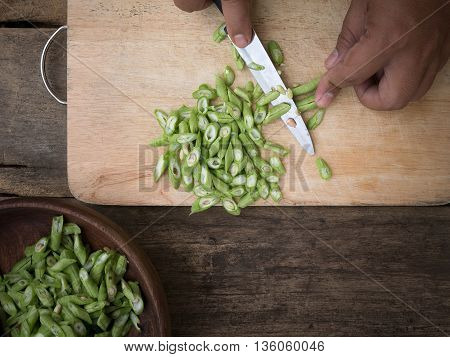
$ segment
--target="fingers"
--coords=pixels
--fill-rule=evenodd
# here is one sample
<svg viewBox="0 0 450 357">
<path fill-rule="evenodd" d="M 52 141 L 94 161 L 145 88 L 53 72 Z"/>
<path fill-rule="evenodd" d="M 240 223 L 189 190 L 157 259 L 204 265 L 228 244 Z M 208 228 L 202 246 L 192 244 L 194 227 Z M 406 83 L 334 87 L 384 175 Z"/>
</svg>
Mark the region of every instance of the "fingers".
<svg viewBox="0 0 450 357">
<path fill-rule="evenodd" d="M 174 0 L 174 4 L 179 8 L 184 11 L 188 12 L 199 11 L 204 9 L 210 5 L 211 4 L 211 0 Z"/>
<path fill-rule="evenodd" d="M 336 47 L 326 60 L 325 65 L 328 70 L 332 68 L 345 57 L 348 51 L 354 44 L 358 42 L 361 37 L 364 33 L 364 28 L 365 14 L 367 10 L 367 5 L 366 0 L 354 0 L 351 4 L 343 23 L 342 29 L 337 41 Z"/>
<path fill-rule="evenodd" d="M 404 53 L 395 57 L 384 69 L 384 74 L 379 82 L 374 78 L 355 86 L 356 94 L 363 105 L 371 109 L 378 110 L 396 110 L 404 108 L 414 97 L 423 79 L 425 79 L 425 73 L 420 73 L 414 72 L 414 68 L 417 68 L 414 58 L 408 53 Z"/>
<path fill-rule="evenodd" d="M 417 101 L 420 99 L 428 92 L 432 85 L 436 77 L 439 72 L 441 67 L 441 63 L 438 61 L 434 61 L 428 68 L 427 72 L 424 76 L 421 83 L 416 91 L 414 95 L 411 99 L 412 102 Z"/>
<path fill-rule="evenodd" d="M 316 94 L 316 101 L 320 107 L 327 107 L 332 101 L 336 95 L 338 89 L 361 84 L 381 70 L 390 58 L 390 54 L 384 51 L 385 46 L 381 40 L 375 37 L 364 35 L 347 53 L 344 59 L 338 63 L 326 73 L 319 84 Z"/>
<path fill-rule="evenodd" d="M 222 0 L 222 5 L 227 25 L 228 32 L 234 44 L 241 48 L 246 47 L 251 41 L 253 32 L 251 22 L 251 0 Z"/>
</svg>

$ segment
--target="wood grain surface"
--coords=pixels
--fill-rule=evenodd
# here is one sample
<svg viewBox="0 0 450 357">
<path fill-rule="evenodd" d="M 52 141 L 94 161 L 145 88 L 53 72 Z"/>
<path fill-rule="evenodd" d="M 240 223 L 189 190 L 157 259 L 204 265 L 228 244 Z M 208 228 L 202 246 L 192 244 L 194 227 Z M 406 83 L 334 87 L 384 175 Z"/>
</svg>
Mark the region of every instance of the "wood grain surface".
<svg viewBox="0 0 450 357">
<path fill-rule="evenodd" d="M 445 335 L 450 333 L 450 305 L 447 300 L 450 293 L 450 265 L 449 261 L 450 207 L 384 208 L 295 207 L 273 208 L 256 207 L 244 211 L 243 216 L 234 219 L 224 216 L 220 208 L 215 208 L 209 214 L 188 217 L 189 208 L 156 207 L 152 208 L 127 207 L 120 210 L 106 206 L 96 208 L 128 230 L 145 250 L 157 268 L 168 296 L 174 335 L 215 336 L 324 336 L 382 336 Z"/>
<path fill-rule="evenodd" d="M 54 29 L 42 28 L 38 29 L 32 28 L 0 28 L 0 60 L 2 69 L 0 73 L 0 131 L 1 135 L 0 146 L 0 193 L 18 195 L 71 196 L 67 184 L 66 157 L 66 108 L 55 101 L 47 92 L 42 83 L 39 70 L 40 56 L 43 46 Z M 64 97 L 66 89 L 66 71 L 65 36 L 60 36 L 58 40 L 62 47 L 55 45 L 50 48 L 48 55 L 48 75 L 50 83 L 57 93 Z"/>
<path fill-rule="evenodd" d="M 26 26 L 26 27 L 30 26 L 29 21 L 40 27 L 47 26 L 59 26 L 67 23 L 67 0 L 1 0 L 0 5 L 0 28 L 2 25 L 15 27 L 18 23 L 17 27 Z"/>
<path fill-rule="evenodd" d="M 145 148 L 148 140 L 160 135 L 161 130 L 150 114 L 154 108 L 174 108 L 184 103 L 192 105 L 191 93 L 202 82 L 212 82 L 215 74 L 232 62 L 229 44 L 216 45 L 211 39 L 211 32 L 223 20 L 217 10 L 212 7 L 203 12 L 188 14 L 176 10 L 171 1 L 115 0 L 106 3 L 99 0 L 80 0 L 68 4 L 69 23 L 68 94 L 68 172 L 71 191 L 79 199 L 91 203 L 133 205 L 189 205 L 192 200 L 192 195 L 170 189 L 167 180 L 157 185 L 152 184 L 152 169 L 157 160 L 158 151 Z M 285 144 L 293 150 L 286 164 L 288 172 L 282 182 L 284 196 L 283 205 L 428 205 L 448 203 L 450 198 L 450 123 L 447 119 L 450 114 L 450 66 L 446 66 L 423 101 L 396 112 L 375 112 L 364 108 L 351 90 L 344 90 L 326 116 L 324 123 L 312 133 L 318 154 L 329 162 L 334 172 L 334 179 L 324 183 L 318 175 L 313 158 L 304 154 L 280 121 L 269 126 L 264 134 L 273 141 Z M 279 41 L 287 59 L 284 69 L 286 81 L 289 85 L 310 79 L 323 71 L 323 61 L 334 47 L 349 1 L 300 1 L 260 1 L 254 12 L 255 29 L 263 40 L 275 39 Z M 244 72 L 241 80 L 249 79 L 249 72 Z"/>
</svg>

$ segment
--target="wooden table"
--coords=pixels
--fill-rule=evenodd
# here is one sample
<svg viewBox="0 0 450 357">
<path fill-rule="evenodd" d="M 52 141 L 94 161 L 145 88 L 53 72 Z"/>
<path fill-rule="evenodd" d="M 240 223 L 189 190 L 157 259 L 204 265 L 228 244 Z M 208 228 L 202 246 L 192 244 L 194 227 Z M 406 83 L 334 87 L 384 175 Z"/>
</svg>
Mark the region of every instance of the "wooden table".
<svg viewBox="0 0 450 357">
<path fill-rule="evenodd" d="M 151 208 L 101 207 L 95 208 L 121 225 L 138 240 L 158 269 L 167 293 L 172 316 L 174 335 L 218 336 L 233 335 L 293 336 L 300 335 L 368 336 L 443 335 L 450 333 L 450 207 L 385 208 L 369 207 L 347 208 L 250 208 L 237 218 L 225 216 L 220 208 L 204 215 L 188 217 L 188 208 L 155 207 Z M 58 26 L 65 23 L 66 2 L 55 0 L 3 1 L 0 7 L 0 122 L 0 197 L 33 196 L 70 197 L 66 174 L 66 110 L 49 97 L 39 79 L 39 54 L 47 36 Z M 49 57 L 50 78 L 63 94 L 65 89 L 65 51 L 55 49 Z"/>
</svg>

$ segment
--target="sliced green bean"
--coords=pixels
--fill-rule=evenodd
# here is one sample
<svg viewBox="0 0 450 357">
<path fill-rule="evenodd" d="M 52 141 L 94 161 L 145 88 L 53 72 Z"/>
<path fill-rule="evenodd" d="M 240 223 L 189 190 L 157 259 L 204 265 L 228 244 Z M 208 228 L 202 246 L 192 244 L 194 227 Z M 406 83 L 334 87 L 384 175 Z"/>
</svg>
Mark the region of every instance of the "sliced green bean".
<svg viewBox="0 0 450 357">
<path fill-rule="evenodd" d="M 279 66 L 284 63 L 284 58 L 280 45 L 275 41 L 269 41 L 267 47 L 268 45 L 268 51 L 270 56 L 272 60 L 275 65 Z"/>
<path fill-rule="evenodd" d="M 243 105 L 243 118 L 246 129 L 249 130 L 254 127 L 254 123 L 255 123 L 251 107 L 250 106 L 248 103 L 244 102 Z"/>
<path fill-rule="evenodd" d="M 256 108 L 254 112 L 254 120 L 255 124 L 262 124 L 266 118 L 268 113 L 268 109 L 267 105 L 263 106 L 256 106 Z"/>
<path fill-rule="evenodd" d="M 202 114 L 198 114 L 198 126 L 200 130 L 200 131 L 204 132 L 209 124 L 209 122 L 206 116 Z"/>
<path fill-rule="evenodd" d="M 257 188 L 259 193 L 262 198 L 266 200 L 269 196 L 270 192 L 270 189 L 268 184 L 264 178 L 259 178 L 257 182 Z"/>
<path fill-rule="evenodd" d="M 324 159 L 320 158 L 319 157 L 316 161 L 317 169 L 318 167 L 320 177 L 324 180 L 330 180 L 332 177 L 332 171 L 328 164 Z"/>
<path fill-rule="evenodd" d="M 268 141 L 267 140 L 264 144 L 264 149 L 269 150 L 283 157 L 287 156 L 289 154 L 289 150 L 285 148 L 281 145 Z"/>
<path fill-rule="evenodd" d="M 226 102 L 229 100 L 228 95 L 228 88 L 226 82 L 222 77 L 217 75 L 216 78 L 216 91 L 219 97 L 225 102 Z"/>
<path fill-rule="evenodd" d="M 298 86 L 292 89 L 293 93 L 294 96 L 298 96 L 310 93 L 316 90 L 321 78 L 319 77 L 318 77 L 305 84 Z"/>
<path fill-rule="evenodd" d="M 255 172 L 248 173 L 246 177 L 246 183 L 245 183 L 247 190 L 251 191 L 256 188 L 258 179 L 258 176 L 256 172 L 254 171 Z"/>
<path fill-rule="evenodd" d="M 273 101 L 277 99 L 280 95 L 279 91 L 273 90 L 269 92 L 263 95 L 263 96 L 259 98 L 256 104 L 257 106 L 261 107 L 271 103 Z"/>
<path fill-rule="evenodd" d="M 87 259 L 87 250 L 85 246 L 83 244 L 79 235 L 79 233 L 75 233 L 74 236 L 74 252 L 77 257 L 79 262 L 83 265 L 86 263 Z"/>
<path fill-rule="evenodd" d="M 241 211 L 237 204 L 236 203 L 232 198 L 228 197 L 224 197 L 222 200 L 222 204 L 224 208 L 229 214 L 237 216 L 240 215 Z"/>
<path fill-rule="evenodd" d="M 224 78 L 227 86 L 232 86 L 235 80 L 235 74 L 233 70 L 230 66 L 226 66 L 224 72 Z"/>
<path fill-rule="evenodd" d="M 226 152 L 225 155 L 225 162 L 224 160 L 225 167 L 224 167 L 226 172 L 230 172 L 229 171 L 230 166 L 234 159 L 234 153 L 232 143 L 230 142 Z"/>
<path fill-rule="evenodd" d="M 231 196 L 234 197 L 241 197 L 246 194 L 246 190 L 244 186 L 234 186 L 230 191 Z"/>
<path fill-rule="evenodd" d="M 307 123 L 307 127 L 309 130 L 313 130 L 315 129 L 320 125 L 323 120 L 325 113 L 326 110 L 324 109 L 319 109 L 314 115 L 311 119 L 309 119 Z"/>
<path fill-rule="evenodd" d="M 200 183 L 204 186 L 207 187 L 212 187 L 212 176 L 208 167 L 206 164 L 202 164 L 201 167 Z"/>
<path fill-rule="evenodd" d="M 50 247 L 53 251 L 57 251 L 59 248 L 61 243 L 62 235 L 63 224 L 64 224 L 63 216 L 58 216 L 53 218 L 51 233 L 50 238 Z"/>
<path fill-rule="evenodd" d="M 249 94 L 245 89 L 239 87 L 234 89 L 234 93 L 244 101 L 244 102 L 251 103 L 251 98 Z"/>
<path fill-rule="evenodd" d="M 283 164 L 279 158 L 275 156 L 271 156 L 269 161 L 270 163 L 270 164 L 275 171 L 281 175 L 284 175 L 286 172 L 286 170 Z"/>
<path fill-rule="evenodd" d="M 154 182 L 158 182 L 167 169 L 169 165 L 169 152 L 165 152 L 164 154 L 159 157 L 157 164 L 156 164 L 154 169 L 153 176 Z"/>
<path fill-rule="evenodd" d="M 279 203 L 282 199 L 283 198 L 281 190 L 278 184 L 276 183 L 271 183 L 270 186 L 270 196 L 274 202 Z"/>
<path fill-rule="evenodd" d="M 206 114 L 208 110 L 209 104 L 209 102 L 207 98 L 206 97 L 202 97 L 198 99 L 197 104 L 197 111 L 201 114 Z M 173 132 L 169 134 L 168 135 L 174 134 L 173 133 Z M 166 132 L 167 134 L 167 129 Z M 170 120 L 170 117 L 169 118 Z M 168 123 L 169 125 L 169 122 Z"/>
<path fill-rule="evenodd" d="M 203 97 L 207 98 L 209 100 L 213 100 L 217 98 L 217 92 L 214 90 L 210 88 L 203 88 L 196 90 L 192 95 L 194 99 L 198 99 L 197 100 Z M 189 112 L 189 118 L 191 113 L 192 112 Z"/>
<path fill-rule="evenodd" d="M 168 117 L 166 125 L 164 129 L 165 130 L 165 134 L 169 136 L 175 133 L 176 130 L 179 122 L 179 117 L 177 112 L 172 112 Z"/>
<path fill-rule="evenodd" d="M 228 88 L 228 94 L 229 102 L 230 102 L 237 106 L 242 113 L 243 106 L 242 101 L 239 97 L 239 96 L 235 94 L 235 93 L 232 89 Z"/>
<path fill-rule="evenodd" d="M 104 268 L 108 260 L 111 256 L 111 252 L 102 252 L 95 261 L 94 265 L 91 270 L 90 273 L 91 278 L 93 279 L 95 283 L 99 283 L 103 274 Z"/>
<path fill-rule="evenodd" d="M 244 61 L 237 50 L 234 45 L 231 46 L 232 50 L 232 54 L 235 61 L 236 66 L 238 70 L 242 71 L 243 70 L 245 66 L 245 62 Z"/>
<path fill-rule="evenodd" d="M 252 128 L 252 129 L 248 131 L 248 135 L 250 138 L 257 146 L 262 147 L 264 146 L 264 141 L 261 132 L 256 128 Z"/>
<path fill-rule="evenodd" d="M 95 281 L 90 277 L 88 272 L 83 268 L 81 268 L 79 272 L 79 276 L 82 283 L 86 291 L 89 295 L 89 296 L 93 298 L 97 298 L 98 296 L 98 287 Z"/>
<path fill-rule="evenodd" d="M 17 309 L 12 298 L 6 293 L 4 292 L 0 292 L 0 304 L 3 309 L 7 314 L 11 316 L 15 316 L 17 313 Z"/>
<path fill-rule="evenodd" d="M 169 145 L 169 141 L 167 136 L 165 134 L 162 136 L 154 139 L 149 142 L 149 146 L 154 147 L 160 147 L 167 146 Z"/>
<path fill-rule="evenodd" d="M 207 210 L 214 206 L 220 202 L 220 198 L 218 196 L 214 195 L 209 195 L 211 196 L 199 197 L 193 204 L 191 210 L 191 214 L 199 213 Z"/>
<path fill-rule="evenodd" d="M 172 153 L 171 154 L 169 160 L 169 165 L 168 169 L 169 173 L 169 181 L 172 186 L 176 189 L 178 189 L 181 183 L 181 168 L 178 156 Z M 97 281 L 100 279 L 94 279 Z M 94 266 L 93 270 L 96 267 Z"/>
<path fill-rule="evenodd" d="M 247 63 L 248 68 L 254 71 L 261 71 L 265 69 L 265 66 L 264 66 L 260 64 L 254 63 L 256 62 L 252 62 L 248 64 Z"/>
<path fill-rule="evenodd" d="M 226 39 L 227 37 L 226 27 L 226 23 L 223 23 L 214 31 L 213 36 L 213 41 L 217 43 L 219 43 Z"/>
<path fill-rule="evenodd" d="M 287 103 L 281 103 L 269 109 L 267 116 L 264 120 L 264 124 L 269 124 L 274 121 L 278 119 L 282 116 L 287 113 L 291 110 L 291 105 Z"/>
</svg>

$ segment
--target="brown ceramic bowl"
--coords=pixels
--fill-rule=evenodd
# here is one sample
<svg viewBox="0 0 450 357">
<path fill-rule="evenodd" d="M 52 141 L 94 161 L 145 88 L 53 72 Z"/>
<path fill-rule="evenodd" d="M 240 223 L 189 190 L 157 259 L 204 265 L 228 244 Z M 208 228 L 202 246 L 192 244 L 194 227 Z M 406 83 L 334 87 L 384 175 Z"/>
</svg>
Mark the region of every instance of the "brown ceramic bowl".
<svg viewBox="0 0 450 357">
<path fill-rule="evenodd" d="M 145 309 L 140 318 L 142 331 L 140 336 L 169 336 L 170 330 L 169 315 L 165 296 L 158 276 L 153 266 L 143 250 L 136 246 L 134 242 L 129 242 L 130 238 L 121 228 L 99 213 L 73 200 L 26 198 L 20 198 L 0 201 L 0 273 L 8 272 L 16 261 L 23 257 L 25 246 L 32 244 L 41 237 L 47 235 L 51 226 L 52 217 L 56 215 L 64 215 L 66 221 L 76 223 L 82 228 L 83 238 L 94 249 L 100 249 L 104 247 L 115 249 L 128 257 L 129 265 L 126 278 L 139 281 L 145 303 Z"/>
</svg>

